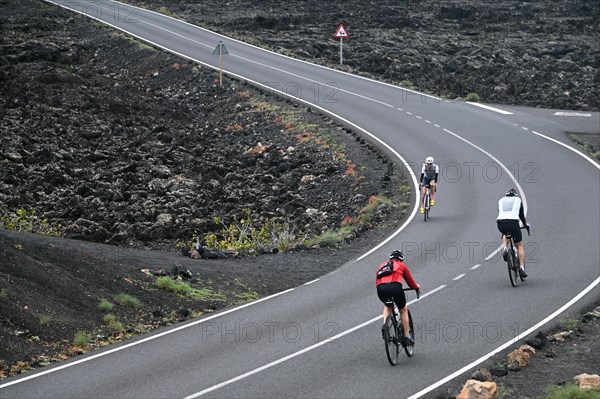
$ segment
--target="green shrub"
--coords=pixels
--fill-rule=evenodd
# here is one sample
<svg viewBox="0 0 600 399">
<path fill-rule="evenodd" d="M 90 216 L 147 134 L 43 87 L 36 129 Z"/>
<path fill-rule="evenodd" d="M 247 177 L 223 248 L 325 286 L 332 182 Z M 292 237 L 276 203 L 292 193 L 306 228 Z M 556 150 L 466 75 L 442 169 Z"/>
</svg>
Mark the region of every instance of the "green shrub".
<svg viewBox="0 0 600 399">
<path fill-rule="evenodd" d="M 83 331 L 80 331 L 76 333 L 74 338 L 73 343 L 74 346 L 82 348 L 87 346 L 91 339 L 91 334 L 88 333 Z"/>
<path fill-rule="evenodd" d="M 110 330 L 114 332 L 119 332 L 123 331 L 124 328 L 122 323 L 118 321 L 115 315 L 113 314 L 106 314 L 103 318 L 104 321 Z"/>
<path fill-rule="evenodd" d="M 215 293 L 211 288 L 196 289 L 184 282 L 171 279 L 170 277 L 164 276 L 157 279 L 156 285 L 160 289 L 178 294 L 184 296 L 190 296 L 196 299 L 208 301 L 226 301 L 227 298 L 224 295 Z"/>
<path fill-rule="evenodd" d="M 576 317 L 572 317 L 572 318 L 561 320 L 559 324 L 563 328 L 569 330 L 577 330 L 580 324 L 581 321 L 582 320 Z"/>
<path fill-rule="evenodd" d="M 139 309 L 142 305 L 140 300 L 128 294 L 121 293 L 114 297 L 114 301 L 118 304 L 125 307 L 129 307 L 135 309 Z"/>
<path fill-rule="evenodd" d="M 225 251 L 231 251 L 247 253 L 255 253 L 263 250 L 268 251 L 276 248 L 281 251 L 293 246 L 298 240 L 293 228 L 286 223 L 280 223 L 274 220 L 267 220 L 261 223 L 254 221 L 251 216 L 251 209 L 244 208 L 239 216 L 234 217 L 233 222 L 226 226 L 219 217 L 214 217 L 213 222 L 217 225 L 223 226 L 218 234 L 208 234 L 204 238 L 207 247 L 221 249 Z"/>
<path fill-rule="evenodd" d="M 46 326 L 50 323 L 52 319 L 51 316 L 47 315 L 44 315 L 39 318 L 41 327 L 42 326 Z"/>
<path fill-rule="evenodd" d="M 582 390 L 576 385 L 572 384 L 568 384 L 562 387 L 554 386 L 550 386 L 545 389 L 546 393 L 541 399 L 600 399 L 600 389 L 590 389 Z"/>
<path fill-rule="evenodd" d="M 414 84 L 409 80 L 402 80 L 400 83 L 401 86 L 407 89 L 409 89 L 411 90 L 415 88 Z"/>
<path fill-rule="evenodd" d="M 47 220 L 38 217 L 35 210 L 28 210 L 24 208 L 19 209 L 13 213 L 7 210 L 6 206 L 0 207 L 0 227 L 3 227 L 8 230 L 28 232 L 36 234 L 57 237 L 63 237 L 63 229 L 62 225 L 51 226 Z"/>
<path fill-rule="evenodd" d="M 465 100 L 471 102 L 478 102 L 480 101 L 480 97 L 478 94 L 474 93 L 471 92 L 466 95 Z"/>
<path fill-rule="evenodd" d="M 181 295 L 185 296 L 191 294 L 193 289 L 186 282 L 176 281 L 171 278 L 167 276 L 157 278 L 156 286 L 160 289 L 171 292 Z"/>
<path fill-rule="evenodd" d="M 103 313 L 108 313 L 112 311 L 114 307 L 114 306 L 112 303 L 105 299 L 102 299 L 99 304 L 98 307 Z"/>
</svg>

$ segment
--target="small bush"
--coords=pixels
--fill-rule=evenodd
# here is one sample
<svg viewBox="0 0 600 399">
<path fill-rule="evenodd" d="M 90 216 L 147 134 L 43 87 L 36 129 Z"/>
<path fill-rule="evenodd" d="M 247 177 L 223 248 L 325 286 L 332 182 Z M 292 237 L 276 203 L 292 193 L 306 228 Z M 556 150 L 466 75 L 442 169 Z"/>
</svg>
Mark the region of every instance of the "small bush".
<svg viewBox="0 0 600 399">
<path fill-rule="evenodd" d="M 114 297 L 114 301 L 118 304 L 125 307 L 129 307 L 135 309 L 139 309 L 142 305 L 140 300 L 128 294 L 118 294 L 118 295 Z"/>
<path fill-rule="evenodd" d="M 352 226 L 348 225 L 334 231 L 330 230 L 325 232 L 319 236 L 309 240 L 307 240 L 306 245 L 310 247 L 311 246 L 317 244 L 323 247 L 335 248 L 339 247 L 353 230 Z"/>
<path fill-rule="evenodd" d="M 409 197 L 412 190 L 410 186 L 408 185 L 403 185 L 400 187 L 400 191 L 404 197 Z"/>
<path fill-rule="evenodd" d="M 157 278 L 156 286 L 160 289 L 178 294 L 184 296 L 188 295 L 192 292 L 192 288 L 184 282 L 176 281 L 171 278 L 167 276 Z"/>
<path fill-rule="evenodd" d="M 117 320 L 116 316 L 113 314 L 106 314 L 103 318 L 104 321 L 110 330 L 114 332 L 119 332 L 123 331 L 123 324 Z"/>
<path fill-rule="evenodd" d="M 80 331 L 76 333 L 73 341 L 73 345 L 77 347 L 82 348 L 86 347 L 91 339 L 91 334 L 88 333 L 83 331 Z"/>
<path fill-rule="evenodd" d="M 8 298 L 8 290 L 6 288 L 2 288 L 1 290 L 0 288 L 0 299 L 4 299 Z"/>
<path fill-rule="evenodd" d="M 577 330 L 580 324 L 581 320 L 581 319 L 574 317 L 569 319 L 561 320 L 559 324 L 563 328 L 569 330 Z"/>
<path fill-rule="evenodd" d="M 402 80 L 400 83 L 401 86 L 407 89 L 409 89 L 411 90 L 415 88 L 414 84 L 409 80 Z"/>
<path fill-rule="evenodd" d="M 47 219 L 43 219 L 38 217 L 35 210 L 28 210 L 24 208 L 19 209 L 12 213 L 7 210 L 6 206 L 2 206 L 0 209 L 0 227 L 3 227 L 8 230 L 28 232 L 36 234 L 57 237 L 63 237 L 63 229 L 62 225 L 51 226 Z"/>
<path fill-rule="evenodd" d="M 103 313 L 108 313 L 112 311 L 114 307 L 114 306 L 112 303 L 105 299 L 102 299 L 99 304 L 98 307 Z"/>
<path fill-rule="evenodd" d="M 592 389 L 582 390 L 576 385 L 572 384 L 568 384 L 562 387 L 554 386 L 550 386 L 546 388 L 546 394 L 541 399 L 600 399 L 600 389 Z"/>
<path fill-rule="evenodd" d="M 466 101 L 474 102 L 478 102 L 480 101 L 480 97 L 478 94 L 474 93 L 468 93 L 465 98 Z"/>
<path fill-rule="evenodd" d="M 46 326 L 50 323 L 52 319 L 51 316 L 45 315 L 43 316 L 41 316 L 39 320 L 40 320 L 40 325 L 42 326 Z"/>
</svg>

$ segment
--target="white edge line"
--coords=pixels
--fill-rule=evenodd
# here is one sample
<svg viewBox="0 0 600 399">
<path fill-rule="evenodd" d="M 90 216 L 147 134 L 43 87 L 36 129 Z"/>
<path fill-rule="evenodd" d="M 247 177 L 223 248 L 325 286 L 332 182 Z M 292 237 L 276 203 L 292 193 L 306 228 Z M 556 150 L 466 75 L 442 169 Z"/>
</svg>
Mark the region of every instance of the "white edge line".
<svg viewBox="0 0 600 399">
<path fill-rule="evenodd" d="M 194 399 L 198 397 L 251 376 L 272 367 L 294 358 L 342 337 L 368 325 L 382 318 L 382 316 L 380 315 L 350 329 L 308 347 L 255 369 L 205 389 L 189 396 L 185 397 L 185 399 Z M 420 299 L 413 299 L 406 304 L 410 305 L 446 287 L 446 285 L 442 285 L 420 297 Z"/>
<path fill-rule="evenodd" d="M 582 157 L 588 161 L 594 166 L 598 169 L 600 169 L 600 164 L 585 154 L 578 150 L 568 145 L 557 140 L 540 133 L 533 130 L 531 130 L 531 133 L 560 145 L 574 152 Z"/>
<path fill-rule="evenodd" d="M 496 108 L 482 104 L 473 102 L 470 102 L 466 101 L 466 103 L 474 106 L 486 109 L 492 111 L 502 114 L 507 115 L 512 115 L 513 113 L 511 112 Z"/>
<path fill-rule="evenodd" d="M 316 278 L 318 279 L 315 279 L 311 281 L 305 283 L 302 285 L 306 285 L 304 286 L 312 284 L 320 280 L 320 278 Z"/>
<path fill-rule="evenodd" d="M 581 292 L 566 304 L 544 319 L 535 325 L 499 347 L 450 375 L 409 397 L 409 399 L 416 399 L 433 390 L 469 370 L 503 350 L 522 339 L 549 322 L 570 307 L 595 287 L 600 283 L 600 277 L 599 277 Z"/>
<path fill-rule="evenodd" d="M 294 290 L 294 288 L 289 289 L 245 304 L 195 321 L 145 338 L 99 353 L 68 363 L 33 374 L 27 375 L 22 378 L 0 385 L 0 389 L 48 374 L 102 357 L 115 352 L 141 344 L 158 338 L 208 321 L 239 310 L 279 296 Z"/>
</svg>

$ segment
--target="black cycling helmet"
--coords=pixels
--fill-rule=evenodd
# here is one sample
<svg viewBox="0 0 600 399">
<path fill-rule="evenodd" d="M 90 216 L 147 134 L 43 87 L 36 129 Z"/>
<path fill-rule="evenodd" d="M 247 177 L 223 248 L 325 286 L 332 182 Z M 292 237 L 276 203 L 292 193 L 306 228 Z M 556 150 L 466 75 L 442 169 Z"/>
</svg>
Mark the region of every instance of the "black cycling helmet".
<svg viewBox="0 0 600 399">
<path fill-rule="evenodd" d="M 517 191 L 513 188 L 511 188 L 506 192 L 506 196 L 517 196 Z"/>
<path fill-rule="evenodd" d="M 390 259 L 395 259 L 401 261 L 405 260 L 405 256 L 403 252 L 399 250 L 395 250 L 391 252 L 389 256 Z"/>
</svg>

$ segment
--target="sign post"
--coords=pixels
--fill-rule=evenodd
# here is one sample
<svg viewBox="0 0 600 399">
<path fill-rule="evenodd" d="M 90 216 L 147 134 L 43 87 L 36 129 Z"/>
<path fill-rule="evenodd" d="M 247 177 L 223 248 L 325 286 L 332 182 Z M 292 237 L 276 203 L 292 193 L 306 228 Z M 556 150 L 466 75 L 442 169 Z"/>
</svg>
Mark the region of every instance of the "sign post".
<svg viewBox="0 0 600 399">
<path fill-rule="evenodd" d="M 213 52 L 213 55 L 219 55 L 219 77 L 220 75 L 219 81 L 221 87 L 222 85 L 222 57 L 223 55 L 227 55 L 229 54 L 225 46 L 222 42 L 220 40 Z"/>
<path fill-rule="evenodd" d="M 344 64 L 343 63 L 343 38 L 348 38 L 349 36 L 345 27 L 341 22 L 333 36 L 340 39 L 340 65 Z"/>
</svg>

